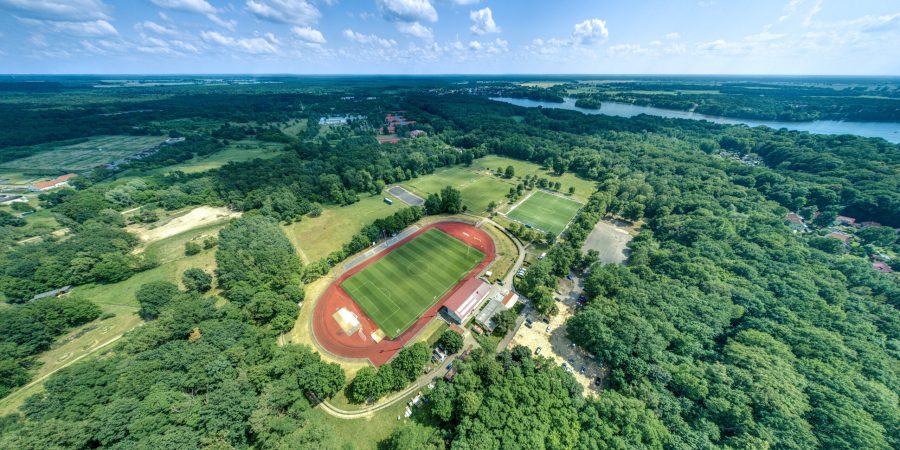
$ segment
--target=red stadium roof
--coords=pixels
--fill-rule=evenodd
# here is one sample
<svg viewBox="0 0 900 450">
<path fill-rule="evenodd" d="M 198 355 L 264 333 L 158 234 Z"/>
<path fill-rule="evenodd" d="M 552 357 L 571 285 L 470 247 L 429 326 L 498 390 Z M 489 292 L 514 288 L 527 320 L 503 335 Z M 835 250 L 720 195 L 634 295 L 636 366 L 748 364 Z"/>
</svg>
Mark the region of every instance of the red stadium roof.
<svg viewBox="0 0 900 450">
<path fill-rule="evenodd" d="M 487 295 L 490 290 L 490 285 L 477 278 L 470 278 L 459 287 L 444 303 L 444 307 L 453 312 L 458 317 L 465 320 Z"/>
</svg>

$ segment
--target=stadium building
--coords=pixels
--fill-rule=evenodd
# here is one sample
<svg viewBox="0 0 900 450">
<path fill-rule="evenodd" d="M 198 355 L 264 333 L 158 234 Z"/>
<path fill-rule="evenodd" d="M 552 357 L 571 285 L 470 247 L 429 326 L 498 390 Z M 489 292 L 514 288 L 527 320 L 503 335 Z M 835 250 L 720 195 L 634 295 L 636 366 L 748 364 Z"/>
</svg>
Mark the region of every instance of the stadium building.
<svg viewBox="0 0 900 450">
<path fill-rule="evenodd" d="M 464 323 L 478 307 L 490 292 L 490 285 L 477 278 L 471 278 L 461 285 L 444 304 L 441 309 L 449 318 L 458 324 Z"/>
</svg>

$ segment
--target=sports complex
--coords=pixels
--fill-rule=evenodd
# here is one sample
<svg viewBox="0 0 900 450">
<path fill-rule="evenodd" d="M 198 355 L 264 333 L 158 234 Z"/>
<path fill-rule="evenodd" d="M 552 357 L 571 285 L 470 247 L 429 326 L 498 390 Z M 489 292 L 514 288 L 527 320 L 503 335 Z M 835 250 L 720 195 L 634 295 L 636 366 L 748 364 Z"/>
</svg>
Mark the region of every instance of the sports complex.
<svg viewBox="0 0 900 450">
<path fill-rule="evenodd" d="M 425 226 L 349 269 L 333 281 L 326 289 L 315 305 L 312 328 L 316 340 L 323 349 L 339 357 L 368 359 L 377 366 L 389 360 L 428 323 L 442 313 L 452 322 L 464 322 L 487 295 L 491 287 L 477 277 L 495 260 L 495 248 L 493 240 L 486 232 L 471 224 L 455 221 L 444 221 Z"/>
<path fill-rule="evenodd" d="M 505 214 L 508 218 L 545 232 L 552 232 L 558 235 L 566 228 L 583 204 L 574 200 L 557 195 L 537 190 L 516 205 Z"/>
</svg>

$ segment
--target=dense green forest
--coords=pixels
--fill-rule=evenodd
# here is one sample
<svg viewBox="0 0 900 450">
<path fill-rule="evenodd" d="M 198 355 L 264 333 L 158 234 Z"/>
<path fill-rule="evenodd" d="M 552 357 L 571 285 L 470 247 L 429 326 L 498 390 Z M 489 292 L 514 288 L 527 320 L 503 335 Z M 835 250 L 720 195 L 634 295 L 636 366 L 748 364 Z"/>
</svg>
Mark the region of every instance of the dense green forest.
<svg viewBox="0 0 900 450">
<path fill-rule="evenodd" d="M 900 121 L 900 90 L 895 80 L 880 78 L 847 79 L 825 78 L 800 81 L 787 79 L 736 80 L 723 77 L 700 79 L 681 77 L 674 79 L 617 80 L 602 80 L 571 86 L 575 96 L 585 100 L 620 102 L 720 116 L 760 120 L 794 121 L 837 120 L 890 122 Z M 557 88 L 558 96 L 566 93 Z M 584 93 L 578 89 L 587 86 Z"/>
<path fill-rule="evenodd" d="M 526 109 L 466 94 L 435 79 L 406 84 L 391 80 L 312 81 L 265 88 L 202 88 L 193 96 L 179 88 L 167 99 L 148 100 L 159 112 L 117 115 L 108 125 L 188 137 L 159 156 L 134 165 L 85 173 L 74 187 L 40 195 L 40 205 L 72 231 L 66 238 L 4 247 L 0 254 L 0 289 L 9 305 L 0 310 L 3 390 L 28 382 L 33 357 L 67 329 L 98 317 L 89 298 L 29 301 L 37 293 L 69 284 L 117 282 L 156 265 L 156 260 L 132 253 L 138 241 L 124 229 L 123 209 L 174 210 L 192 205 L 225 205 L 245 213 L 221 230 L 216 251 L 215 295 L 202 296 L 200 287 L 181 291 L 174 282 L 144 286 L 137 296 L 147 323 L 131 332 L 101 357 L 76 364 L 47 379 L 46 391 L 29 398 L 18 413 L 0 419 L 0 448 L 335 448 L 334 430 L 309 412 L 315 403 L 343 391 L 357 403 L 400 389 L 420 371 L 428 349 L 412 346 L 391 364 L 361 371 L 348 387 L 343 371 L 303 345 L 276 346 L 276 337 L 293 326 L 307 283 L 376 239 L 382 230 L 397 231 L 429 214 L 462 212 L 459 190 L 450 189 L 428 198 L 424 208 L 408 208 L 368 225 L 339 251 L 305 267 L 278 225 L 312 218 L 326 206 L 348 205 L 389 185 L 492 154 L 534 162 L 558 174 L 571 173 L 596 182 L 597 190 L 564 235 L 551 237 L 546 259 L 533 265 L 517 286 L 541 312 L 553 314 L 555 281 L 573 269 L 585 272 L 586 305 L 567 322 L 569 338 L 594 355 L 607 372 L 601 395 L 584 399 L 580 386 L 560 367 L 520 346 L 497 354 L 476 349 L 460 364 L 454 380 L 437 382 L 424 407 L 380 445 L 384 448 L 900 448 L 897 366 L 900 334 L 900 280 L 874 271 L 868 258 L 882 251 L 898 253 L 897 232 L 887 226 L 858 231 L 863 246 L 822 245 L 830 222 L 807 233 L 792 233 L 783 221 L 790 210 L 831 220 L 837 213 L 900 227 L 900 147 L 882 140 L 810 134 L 642 116 L 627 119 L 559 110 Z M 428 131 L 428 137 L 379 146 L 371 131 L 350 127 L 327 131 L 311 126 L 293 136 L 260 124 L 300 117 L 312 120 L 327 111 L 360 114 L 374 121 L 399 108 Z M 578 250 L 595 223 L 608 214 L 642 224 L 626 265 L 601 265 Z M 0 125 L 0 149 L 86 135 L 97 112 L 145 108 L 111 101 L 88 114 L 62 109 L 58 136 L 46 116 L 36 118 L 31 132 Z M 285 147 L 278 155 L 191 174 L 153 170 L 198 155 L 217 154 L 228 140 L 261 135 Z M 206 130 L 159 126 L 161 119 L 187 118 L 218 121 Z M 34 105 L 9 102 L 4 114 L 10 118 Z M 751 165 L 722 155 L 757 156 L 763 164 Z M 340 98 L 378 96 L 373 102 Z M 210 280 L 192 272 L 200 286 Z M 423 92 L 438 86 L 442 95 Z"/>
</svg>

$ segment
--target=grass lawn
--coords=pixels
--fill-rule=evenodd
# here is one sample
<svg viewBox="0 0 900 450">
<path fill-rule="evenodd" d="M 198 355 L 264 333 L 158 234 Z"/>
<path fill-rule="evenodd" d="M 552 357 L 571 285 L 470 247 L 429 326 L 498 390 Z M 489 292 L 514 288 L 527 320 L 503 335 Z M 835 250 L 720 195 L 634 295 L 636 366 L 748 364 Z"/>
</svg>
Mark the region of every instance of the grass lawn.
<svg viewBox="0 0 900 450">
<path fill-rule="evenodd" d="M 424 176 L 402 183 L 403 186 L 424 198 L 430 193 L 439 193 L 441 189 L 449 185 L 461 190 L 463 203 L 469 212 L 476 214 L 481 214 L 485 212 L 489 203 L 493 201 L 499 204 L 504 200 L 509 191 L 515 184 L 507 180 L 481 172 L 473 164 L 473 167 L 456 166 L 435 171 L 433 174 Z"/>
<path fill-rule="evenodd" d="M 283 154 L 284 144 L 249 140 L 230 142 L 227 147 L 221 151 L 207 156 L 197 156 L 179 164 L 158 169 L 163 172 L 181 171 L 187 173 L 197 173 L 219 168 L 230 162 L 242 162 L 259 158 L 264 159 L 271 158 Z"/>
<path fill-rule="evenodd" d="M 386 217 L 398 211 L 405 206 L 402 202 L 385 192 L 384 195 L 370 196 L 364 196 L 357 202 L 351 205 L 339 207 L 325 207 L 319 217 L 304 217 L 301 221 L 281 227 L 298 252 L 305 263 L 313 262 L 323 258 L 333 251 L 338 250 L 365 226 L 377 219 Z M 394 205 L 388 205 L 382 200 L 386 196 L 394 199 Z"/>
<path fill-rule="evenodd" d="M 511 270 L 518 256 L 518 250 L 511 238 L 493 225 L 488 225 L 483 228 L 492 238 L 495 244 L 496 257 L 494 262 L 489 269 L 493 273 L 489 281 L 495 282 L 504 278 L 507 273 Z"/>
<path fill-rule="evenodd" d="M 112 162 L 139 152 L 145 149 L 156 146 L 166 139 L 161 136 L 96 136 L 79 143 L 52 143 L 34 147 L 36 154 L 4 163 L 2 167 L 10 169 L 33 170 L 41 170 L 48 171 L 55 170 L 76 171 L 89 169 L 102 164 Z"/>
<path fill-rule="evenodd" d="M 583 205 L 575 201 L 541 191 L 535 191 L 532 195 L 508 213 L 507 217 L 546 232 L 561 233 L 569 222 Z"/>
<path fill-rule="evenodd" d="M 360 306 L 367 315 L 392 339 L 400 334 L 416 321 L 419 317 L 481 261 L 484 254 L 438 229 L 430 229 L 398 248 L 343 282 L 341 286 Z"/>
<path fill-rule="evenodd" d="M 337 418 L 322 412 L 320 408 L 316 408 L 309 411 L 308 415 L 310 419 L 319 421 L 329 427 L 332 434 L 338 440 L 339 448 L 362 450 L 374 450 L 380 448 L 379 443 L 388 437 L 393 430 L 401 423 L 398 417 L 403 421 L 409 421 L 410 419 L 403 417 L 406 403 L 419 392 L 413 392 L 408 396 L 392 405 L 375 413 L 370 417 L 350 420 Z"/>
<path fill-rule="evenodd" d="M 228 222 L 219 222 L 187 231 L 158 241 L 152 242 L 146 245 L 144 252 L 147 256 L 153 258 L 163 264 L 180 259 L 185 258 L 184 247 L 186 242 L 194 241 L 201 245 L 204 238 L 208 236 L 218 236 L 219 230 L 225 226 Z M 213 250 L 205 250 L 209 253 Z"/>
<path fill-rule="evenodd" d="M 543 169 L 537 164 L 519 160 L 492 155 L 489 155 L 474 161 L 473 167 L 477 167 L 492 170 L 499 168 L 505 169 L 508 166 L 513 166 L 515 173 L 515 177 L 514 181 L 518 183 L 519 179 L 527 175 L 536 175 L 547 179 L 552 182 L 560 182 L 561 186 L 560 193 L 567 194 L 570 187 L 574 187 L 575 191 L 572 198 L 581 202 L 585 203 L 590 196 L 596 189 L 596 183 L 589 180 L 583 179 L 572 173 L 565 173 L 561 176 L 557 176 L 550 171 Z"/>
</svg>

